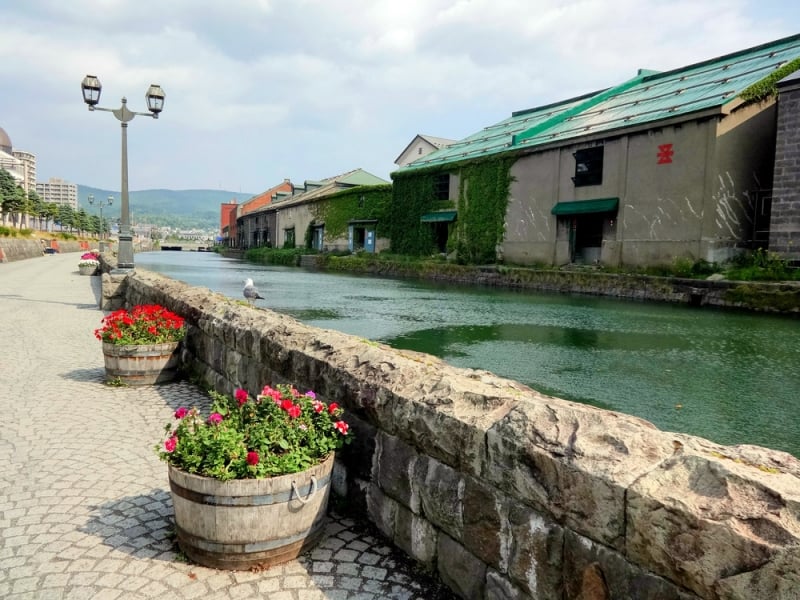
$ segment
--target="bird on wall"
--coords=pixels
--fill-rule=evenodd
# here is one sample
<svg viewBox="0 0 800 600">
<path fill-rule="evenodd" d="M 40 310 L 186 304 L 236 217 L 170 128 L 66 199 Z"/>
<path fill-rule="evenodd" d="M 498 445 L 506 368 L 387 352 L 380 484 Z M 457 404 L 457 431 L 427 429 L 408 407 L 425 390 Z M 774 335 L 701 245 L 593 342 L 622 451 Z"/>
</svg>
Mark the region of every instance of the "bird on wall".
<svg viewBox="0 0 800 600">
<path fill-rule="evenodd" d="M 256 299 L 264 299 L 264 297 L 260 295 L 251 278 L 247 278 L 244 282 L 243 294 L 246 299 L 250 305 L 254 305 Z"/>
</svg>

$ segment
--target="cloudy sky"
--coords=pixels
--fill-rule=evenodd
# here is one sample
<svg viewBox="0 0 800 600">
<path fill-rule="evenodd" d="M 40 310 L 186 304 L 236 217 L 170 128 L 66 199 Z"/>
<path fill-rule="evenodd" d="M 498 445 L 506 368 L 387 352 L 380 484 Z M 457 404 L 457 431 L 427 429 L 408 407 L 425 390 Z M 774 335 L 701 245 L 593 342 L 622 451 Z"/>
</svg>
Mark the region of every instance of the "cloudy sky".
<svg viewBox="0 0 800 600">
<path fill-rule="evenodd" d="M 615 85 L 635 75 L 638 68 L 667 70 L 800 33 L 800 4 L 781 0 L 319 0 L 0 0 L 0 123 L 17 149 L 36 153 L 39 182 L 55 176 L 80 184 L 118 191 L 120 184 L 120 125 L 110 113 L 88 111 L 82 101 L 80 83 L 86 73 L 97 75 L 104 86 L 100 106 L 118 108 L 124 95 L 130 109 L 147 112 L 144 95 L 150 83 L 160 83 L 168 96 L 160 119 L 137 117 L 128 128 L 130 189 L 223 189 L 243 195 L 261 192 L 289 177 L 295 183 L 328 177 L 359 167 L 388 180 L 398 156 L 417 133 L 460 139 L 517 111 Z"/>
</svg>

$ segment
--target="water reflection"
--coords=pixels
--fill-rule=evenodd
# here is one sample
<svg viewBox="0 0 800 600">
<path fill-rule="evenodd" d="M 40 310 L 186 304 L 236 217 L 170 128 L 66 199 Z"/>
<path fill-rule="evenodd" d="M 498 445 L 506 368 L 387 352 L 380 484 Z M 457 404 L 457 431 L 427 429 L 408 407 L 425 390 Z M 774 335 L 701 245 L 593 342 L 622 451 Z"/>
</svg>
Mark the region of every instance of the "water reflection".
<svg viewBox="0 0 800 600">
<path fill-rule="evenodd" d="M 750 443 L 786 450 L 800 456 L 800 438 L 793 417 L 800 407 L 800 321 L 790 318 L 586 297 L 545 294 L 313 272 L 292 268 L 253 265 L 207 253 L 137 253 L 136 265 L 240 299 L 244 279 L 250 276 L 266 299 L 257 305 L 290 315 L 306 323 L 438 356 L 457 366 L 484 369 L 521 382 L 549 394 L 643 417 L 665 430 L 693 433 L 725 444 Z"/>
</svg>

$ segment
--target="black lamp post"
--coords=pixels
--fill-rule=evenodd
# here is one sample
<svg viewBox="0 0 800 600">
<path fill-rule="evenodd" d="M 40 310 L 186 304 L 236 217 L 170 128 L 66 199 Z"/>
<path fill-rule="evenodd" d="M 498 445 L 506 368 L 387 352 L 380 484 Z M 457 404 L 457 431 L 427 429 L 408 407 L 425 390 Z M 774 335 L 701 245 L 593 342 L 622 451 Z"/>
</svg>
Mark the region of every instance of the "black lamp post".
<svg viewBox="0 0 800 600">
<path fill-rule="evenodd" d="M 87 75 L 81 83 L 84 101 L 90 111 L 98 110 L 112 113 L 121 123 L 122 132 L 121 155 L 121 215 L 119 236 L 118 261 L 118 269 L 134 269 L 133 237 L 131 232 L 128 187 L 127 132 L 127 124 L 136 116 L 148 116 L 157 119 L 163 109 L 165 94 L 159 85 L 151 84 L 147 91 L 146 97 L 148 113 L 130 111 L 126 106 L 127 101 L 124 96 L 121 101 L 123 105 L 118 109 L 103 108 L 98 106 L 102 87 L 97 76 Z"/>
<path fill-rule="evenodd" d="M 114 197 L 109 195 L 105 202 L 98 199 L 97 205 L 99 208 L 100 217 L 101 235 L 101 240 L 105 240 L 105 227 L 103 219 L 103 206 L 111 206 L 113 203 Z M 93 205 L 95 203 L 95 199 L 93 195 L 89 193 L 88 198 L 89 205 Z"/>
</svg>

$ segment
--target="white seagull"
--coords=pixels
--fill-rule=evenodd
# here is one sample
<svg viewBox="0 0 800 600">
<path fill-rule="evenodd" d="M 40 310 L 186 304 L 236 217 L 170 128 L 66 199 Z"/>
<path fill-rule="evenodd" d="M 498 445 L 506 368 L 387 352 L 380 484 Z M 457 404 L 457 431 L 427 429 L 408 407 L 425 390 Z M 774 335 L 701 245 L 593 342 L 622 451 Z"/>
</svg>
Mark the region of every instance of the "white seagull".
<svg viewBox="0 0 800 600">
<path fill-rule="evenodd" d="M 251 278 L 247 278 L 244 282 L 243 294 L 249 304 L 253 305 L 257 299 L 264 299 L 264 297 L 260 295 L 253 283 L 253 281 Z"/>
</svg>

